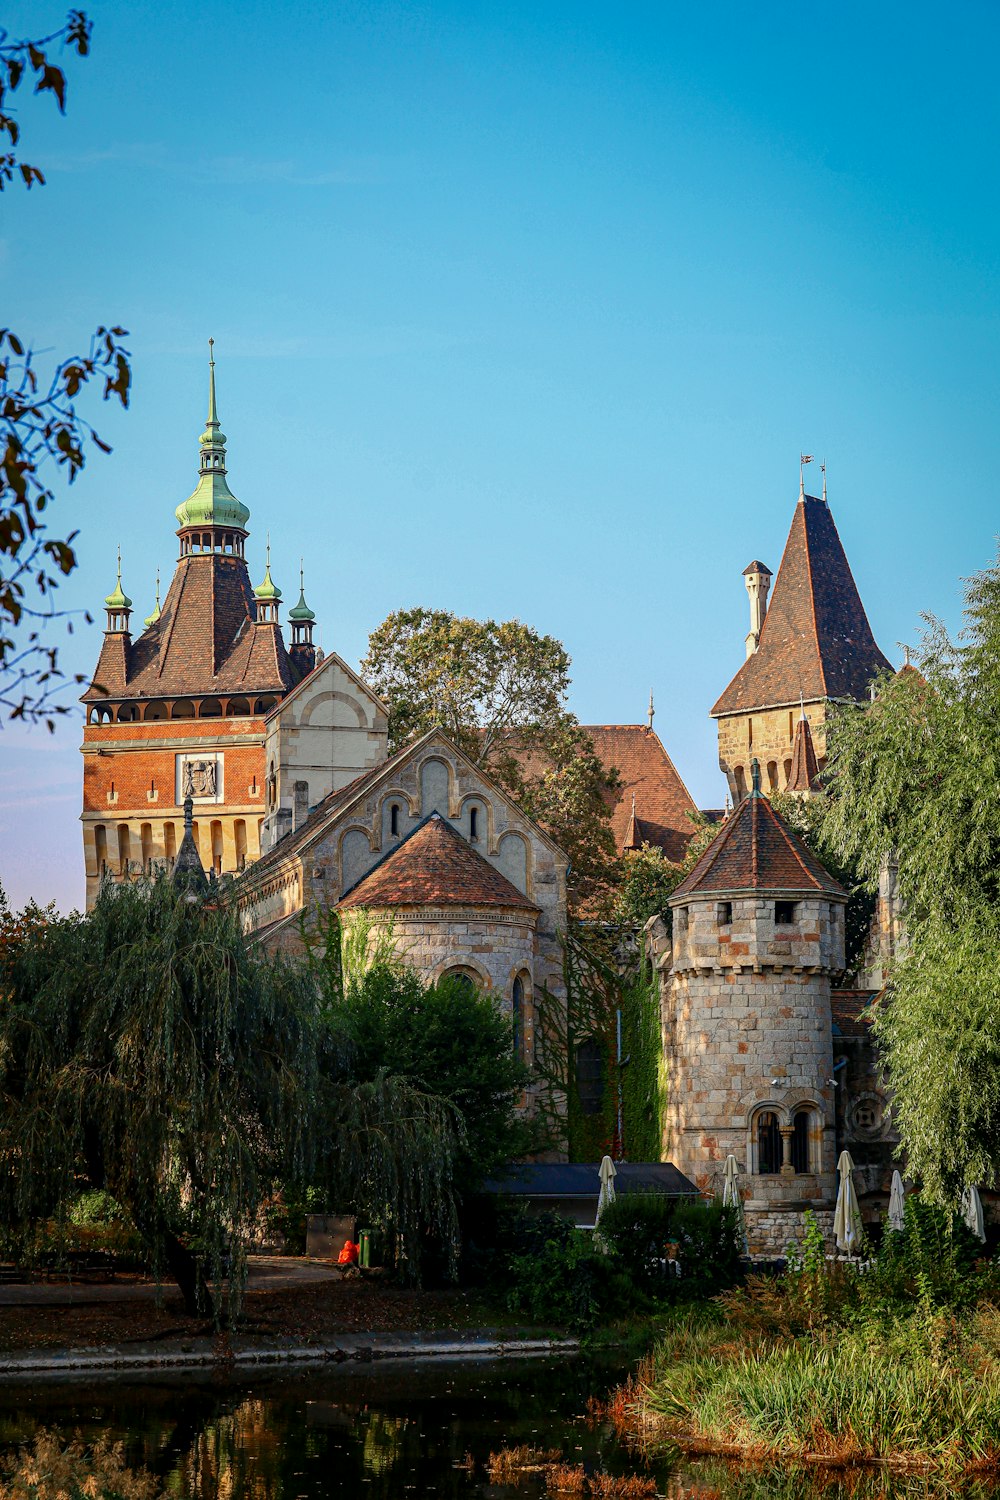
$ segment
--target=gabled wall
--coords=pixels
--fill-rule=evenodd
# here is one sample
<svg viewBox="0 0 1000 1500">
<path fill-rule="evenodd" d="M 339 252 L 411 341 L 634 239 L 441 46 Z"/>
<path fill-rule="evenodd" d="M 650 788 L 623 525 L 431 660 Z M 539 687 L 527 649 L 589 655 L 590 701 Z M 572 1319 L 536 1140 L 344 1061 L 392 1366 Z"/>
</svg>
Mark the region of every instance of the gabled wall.
<svg viewBox="0 0 1000 1500">
<path fill-rule="evenodd" d="M 388 718 L 382 703 L 335 653 L 328 655 L 266 721 L 265 762 L 268 792 L 268 805 L 262 841 L 262 851 L 272 848 L 282 835 L 297 826 L 307 809 L 387 758 Z M 300 783 L 297 816 L 295 783 Z"/>
</svg>

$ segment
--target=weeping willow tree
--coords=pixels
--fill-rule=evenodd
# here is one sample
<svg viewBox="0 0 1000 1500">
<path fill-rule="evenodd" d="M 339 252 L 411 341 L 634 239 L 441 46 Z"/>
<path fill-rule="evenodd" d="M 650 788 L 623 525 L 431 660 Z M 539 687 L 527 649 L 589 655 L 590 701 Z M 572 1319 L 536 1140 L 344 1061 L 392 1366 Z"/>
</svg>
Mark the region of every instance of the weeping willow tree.
<svg viewBox="0 0 1000 1500">
<path fill-rule="evenodd" d="M 246 1269 L 245 1244 L 275 1175 L 299 1169 L 307 1142 L 306 1125 L 317 1100 L 318 1060 L 314 1002 L 310 983 L 283 963 L 260 963 L 249 954 L 234 910 L 183 896 L 162 879 L 147 886 L 105 884 L 91 914 L 38 922 L 20 939 L 4 946 L 0 988 L 0 1217 L 4 1234 L 22 1254 L 30 1247 L 35 1226 L 84 1186 L 108 1190 L 126 1209 L 160 1272 L 175 1280 L 191 1313 L 211 1311 L 210 1280 L 219 1288 L 228 1268 L 230 1310 L 238 1305 Z"/>
<path fill-rule="evenodd" d="M 104 887 L 91 914 L 64 918 L 36 911 L 15 918 L 0 911 L 0 1238 L 20 1257 L 30 1256 L 38 1227 L 86 1187 L 105 1189 L 122 1204 L 147 1246 L 157 1273 L 176 1281 L 190 1313 L 236 1314 L 246 1281 L 246 1248 L 261 1210 L 279 1182 L 321 1182 L 331 1203 L 355 1202 L 392 1223 L 415 1247 L 426 1228 L 455 1256 L 454 1166 L 463 1143 L 462 1125 L 450 1104 L 407 1079 L 380 1073 L 361 1079 L 352 1070 L 350 1037 L 328 1014 L 314 972 L 249 948 L 233 907 L 176 890 L 168 881 Z M 415 1253 L 405 1270 L 419 1274 Z"/>
<path fill-rule="evenodd" d="M 894 1099 L 893 1111 L 911 1168 L 934 1198 L 954 1203 L 965 1184 L 996 1184 L 1000 1144 L 1000 734 L 1000 563 L 969 580 L 965 596 L 966 627 L 957 640 L 930 617 L 914 669 L 883 679 L 871 704 L 839 711 L 831 735 L 823 835 L 858 871 L 873 894 L 886 861 L 896 864 L 907 937 L 892 971 L 889 995 L 876 1009 L 875 1030 L 883 1049 Z"/>
</svg>

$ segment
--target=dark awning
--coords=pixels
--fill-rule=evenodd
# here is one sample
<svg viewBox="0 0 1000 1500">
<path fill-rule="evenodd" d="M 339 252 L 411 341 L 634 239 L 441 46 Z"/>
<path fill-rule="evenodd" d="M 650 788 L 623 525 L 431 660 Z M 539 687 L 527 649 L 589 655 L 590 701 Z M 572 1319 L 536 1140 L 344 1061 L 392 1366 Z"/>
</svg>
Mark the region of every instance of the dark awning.
<svg viewBox="0 0 1000 1500">
<path fill-rule="evenodd" d="M 515 1163 L 484 1184 L 483 1192 L 504 1196 L 555 1199 L 596 1199 L 600 1190 L 599 1163 Z M 671 1163 L 617 1163 L 614 1187 L 617 1195 L 652 1194 L 680 1197 L 700 1197 L 697 1187 Z"/>
</svg>

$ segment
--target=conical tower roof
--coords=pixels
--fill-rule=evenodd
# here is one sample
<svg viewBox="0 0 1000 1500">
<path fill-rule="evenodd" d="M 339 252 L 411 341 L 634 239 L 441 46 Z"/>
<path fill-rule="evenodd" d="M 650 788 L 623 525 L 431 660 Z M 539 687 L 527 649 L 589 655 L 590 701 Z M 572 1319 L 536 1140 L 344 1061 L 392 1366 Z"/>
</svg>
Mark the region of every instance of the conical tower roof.
<svg viewBox="0 0 1000 1500">
<path fill-rule="evenodd" d="M 823 699 L 866 700 L 872 677 L 892 668 L 875 641 L 830 510 L 824 500 L 803 494 L 797 505 L 756 651 L 747 658 L 711 711 L 714 717 Z"/>
<path fill-rule="evenodd" d="M 375 909 L 395 909 L 417 905 L 452 905 L 502 908 L 536 913 L 538 908 L 494 866 L 479 854 L 438 812 L 433 812 L 347 892 L 339 904 L 341 908 L 368 907 Z"/>
<path fill-rule="evenodd" d="M 826 895 L 846 900 L 846 892 L 787 825 L 761 793 L 759 764 L 753 761 L 753 790 L 739 805 L 671 898 L 671 906 L 691 896 L 771 892 Z"/>
<path fill-rule="evenodd" d="M 183 803 L 184 819 L 184 833 L 181 845 L 175 858 L 172 879 L 174 885 L 197 893 L 208 892 L 208 882 L 193 836 L 193 800 L 189 796 Z"/>
<path fill-rule="evenodd" d="M 819 768 L 808 719 L 803 710 L 796 724 L 793 743 L 791 773 L 786 790 L 792 792 L 804 793 L 817 791 L 819 787 Z"/>
</svg>

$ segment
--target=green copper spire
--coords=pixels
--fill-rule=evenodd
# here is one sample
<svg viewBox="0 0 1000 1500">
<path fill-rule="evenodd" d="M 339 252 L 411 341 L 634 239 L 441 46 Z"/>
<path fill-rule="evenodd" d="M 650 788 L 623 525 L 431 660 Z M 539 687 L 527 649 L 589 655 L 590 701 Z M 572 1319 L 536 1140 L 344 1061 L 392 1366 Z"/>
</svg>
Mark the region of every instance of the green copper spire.
<svg viewBox="0 0 1000 1500">
<path fill-rule="evenodd" d="M 312 622 L 316 619 L 315 613 L 307 606 L 304 595 L 304 565 L 300 560 L 300 597 L 298 602 L 288 613 L 289 621 Z"/>
<path fill-rule="evenodd" d="M 230 491 L 226 477 L 226 439 L 218 421 L 215 383 L 214 340 L 209 339 L 209 403 L 206 427 L 199 439 L 199 482 L 194 492 L 175 512 L 179 527 L 204 526 L 229 527 L 245 531 L 250 512 Z"/>
<path fill-rule="evenodd" d="M 132 601 L 123 591 L 121 581 L 121 554 L 119 546 L 117 558 L 117 581 L 115 589 L 105 600 L 106 608 L 110 611 L 119 611 L 132 609 Z"/>
<path fill-rule="evenodd" d="M 161 611 L 160 602 L 160 573 L 158 568 L 156 576 L 155 607 L 150 616 L 145 618 L 144 625 L 147 629 L 157 622 L 160 616 Z"/>
<path fill-rule="evenodd" d="M 254 594 L 257 599 L 263 602 L 280 602 L 282 596 L 279 588 L 274 584 L 270 574 L 270 545 L 268 537 L 266 552 L 266 567 L 265 576 L 261 584 L 254 589 Z"/>
</svg>

